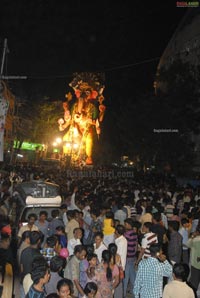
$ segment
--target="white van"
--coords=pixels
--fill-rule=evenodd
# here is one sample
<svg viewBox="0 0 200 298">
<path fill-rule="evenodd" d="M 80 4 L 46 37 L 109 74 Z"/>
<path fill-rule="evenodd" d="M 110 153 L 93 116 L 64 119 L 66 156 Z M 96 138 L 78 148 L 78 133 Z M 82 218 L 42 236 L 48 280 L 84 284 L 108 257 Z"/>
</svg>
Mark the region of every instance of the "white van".
<svg viewBox="0 0 200 298">
<path fill-rule="evenodd" d="M 28 214 L 34 213 L 39 216 L 40 211 L 46 211 L 48 214 L 47 220 L 50 221 L 51 219 L 51 213 L 53 209 L 60 209 L 61 204 L 63 199 L 61 198 L 59 185 L 52 183 L 46 182 L 39 180 L 29 182 L 24 182 L 20 183 L 16 189 L 24 203 L 24 205 L 21 209 L 19 213 L 17 223 L 19 229 L 21 225 L 25 225 L 28 221 Z"/>
</svg>

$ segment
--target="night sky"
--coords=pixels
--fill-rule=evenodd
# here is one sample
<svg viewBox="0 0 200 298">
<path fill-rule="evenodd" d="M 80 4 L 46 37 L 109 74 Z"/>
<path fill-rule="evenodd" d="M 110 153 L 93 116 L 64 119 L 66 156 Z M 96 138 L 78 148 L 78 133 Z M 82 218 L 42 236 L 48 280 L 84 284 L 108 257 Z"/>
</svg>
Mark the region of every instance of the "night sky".
<svg viewBox="0 0 200 298">
<path fill-rule="evenodd" d="M 80 0 L 1 0 L 0 9 L 0 45 L 2 50 L 4 37 L 8 39 L 9 54 L 7 54 L 5 63 L 4 74 L 9 75 L 26 75 L 28 80 L 9 80 L 8 84 L 13 93 L 20 99 L 39 101 L 65 100 L 65 94 L 72 90 L 68 84 L 72 80 L 74 72 L 96 71 L 105 73 L 105 88 L 104 93 L 107 109 L 105 120 L 106 144 L 115 133 L 116 135 L 115 120 L 125 105 L 128 98 L 134 101 L 137 94 L 153 93 L 153 84 L 159 59 L 183 16 L 186 12 L 186 8 L 176 8 L 176 1 L 161 1 L 121 0 L 117 1 L 107 0 L 96 1 Z M 132 125 L 134 126 L 134 119 Z"/>
<path fill-rule="evenodd" d="M 20 0 L 16 1 L 1 0 L 0 15 L 0 44 L 1 50 L 5 36 L 8 40 L 9 53 L 6 60 L 4 74 L 11 75 L 28 75 L 28 81 L 9 81 L 10 87 L 17 96 L 29 98 L 33 96 L 46 97 L 50 99 L 64 99 L 64 95 L 69 89 L 68 85 L 75 71 L 104 71 L 106 76 L 106 95 L 110 98 L 120 93 L 125 94 L 131 84 L 131 90 L 151 90 L 158 61 L 180 20 L 186 11 L 185 8 L 177 8 L 175 1 L 114 1 L 110 0 L 98 1 L 69 0 L 65 1 L 59 0 Z M 120 81 L 121 85 L 118 90 Z"/>
</svg>

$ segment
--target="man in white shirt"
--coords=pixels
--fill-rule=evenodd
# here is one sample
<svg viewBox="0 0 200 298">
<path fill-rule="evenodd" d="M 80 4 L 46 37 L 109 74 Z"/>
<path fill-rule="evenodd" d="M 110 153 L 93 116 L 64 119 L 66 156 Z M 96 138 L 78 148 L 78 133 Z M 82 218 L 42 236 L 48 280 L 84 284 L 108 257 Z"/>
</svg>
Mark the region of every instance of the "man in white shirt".
<svg viewBox="0 0 200 298">
<path fill-rule="evenodd" d="M 187 283 L 186 283 L 189 271 L 189 266 L 188 269 L 186 264 L 178 263 L 176 263 L 173 268 L 173 274 L 174 280 L 173 280 L 166 285 L 165 285 L 163 293 L 163 298 L 175 298 L 179 297 L 186 298 L 193 298 L 195 297 L 194 292 L 191 287 L 188 286 Z"/>
<path fill-rule="evenodd" d="M 115 245 L 116 243 L 118 250 L 117 248 L 117 253 L 119 254 L 121 258 L 121 261 L 122 265 L 124 271 L 125 269 L 127 253 L 127 240 L 124 236 L 125 231 L 125 227 L 122 225 L 117 225 L 117 227 L 115 229 Z"/>
<path fill-rule="evenodd" d="M 104 236 L 102 232 L 96 232 L 95 235 L 94 251 L 95 255 L 96 254 L 98 258 L 98 262 L 100 263 L 102 259 L 102 252 L 105 250 L 107 250 L 107 248 L 105 244 L 104 245 L 103 240 Z"/>
<path fill-rule="evenodd" d="M 82 232 L 81 228 L 75 228 L 73 232 L 74 236 L 74 238 L 73 238 L 68 241 L 67 248 L 69 252 L 69 256 L 73 255 L 74 253 L 74 249 L 76 245 L 78 245 L 82 244 L 80 239 L 82 238 Z"/>
</svg>

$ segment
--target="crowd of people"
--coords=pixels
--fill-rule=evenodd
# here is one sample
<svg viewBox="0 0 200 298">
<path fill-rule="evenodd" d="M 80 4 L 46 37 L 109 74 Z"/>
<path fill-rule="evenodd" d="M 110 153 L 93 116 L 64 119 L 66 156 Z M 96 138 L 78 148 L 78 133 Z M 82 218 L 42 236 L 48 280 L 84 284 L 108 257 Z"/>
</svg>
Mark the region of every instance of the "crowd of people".
<svg viewBox="0 0 200 298">
<path fill-rule="evenodd" d="M 200 188 L 187 185 L 181 187 L 177 185 L 174 177 L 168 175 L 136 173 L 131 178 L 129 173 L 119 176 L 99 168 L 94 176 L 87 171 L 81 177 L 79 170 L 72 171 L 73 175 L 69 175 L 70 171 L 66 172 L 45 173 L 45 171 L 35 172 L 30 168 L 22 168 L 1 176 L 0 213 L 1 218 L 0 227 L 1 234 L 0 245 L 0 265 L 11 264 L 20 275 L 20 298 L 32 298 L 54 297 L 67 298 L 71 297 L 122 298 L 129 296 L 137 298 L 196 298 L 200 280 Z M 52 210 L 52 217 L 49 222 L 46 211 L 41 211 L 38 217 L 33 213 L 28 215 L 28 223 L 17 230 L 16 255 L 13 248 L 12 240 L 17 218 L 13 208 L 13 204 L 17 206 L 21 202 L 15 201 L 14 190 L 14 185 L 22 181 L 27 181 L 32 179 L 41 179 L 59 184 L 63 203 L 59 209 Z"/>
</svg>

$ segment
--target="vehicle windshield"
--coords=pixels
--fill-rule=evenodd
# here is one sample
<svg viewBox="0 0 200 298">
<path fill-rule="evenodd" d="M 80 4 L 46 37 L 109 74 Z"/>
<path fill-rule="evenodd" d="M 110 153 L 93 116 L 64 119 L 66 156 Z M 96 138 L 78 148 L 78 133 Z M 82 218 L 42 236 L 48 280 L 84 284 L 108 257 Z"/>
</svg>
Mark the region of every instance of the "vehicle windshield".
<svg viewBox="0 0 200 298">
<path fill-rule="evenodd" d="M 27 196 L 31 196 L 35 198 L 53 198 L 59 195 L 60 195 L 60 189 L 58 185 L 52 183 L 40 181 L 35 181 L 37 182 L 23 182 L 19 184 L 16 188 L 16 189 L 22 198 L 25 200 Z"/>
</svg>

